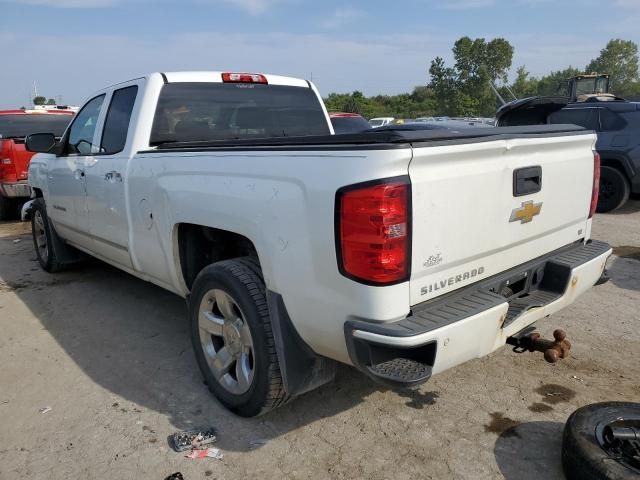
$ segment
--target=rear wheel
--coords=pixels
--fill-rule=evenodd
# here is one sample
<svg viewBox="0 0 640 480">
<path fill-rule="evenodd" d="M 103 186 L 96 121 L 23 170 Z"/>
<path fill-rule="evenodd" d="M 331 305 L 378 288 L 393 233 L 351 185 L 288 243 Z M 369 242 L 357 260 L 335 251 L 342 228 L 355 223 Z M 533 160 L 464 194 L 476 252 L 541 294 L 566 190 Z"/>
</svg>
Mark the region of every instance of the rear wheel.
<svg viewBox="0 0 640 480">
<path fill-rule="evenodd" d="M 228 408 L 239 415 L 249 417 L 263 414 L 285 402 L 287 398 L 282 381 L 265 294 L 265 288 L 258 266 L 254 260 L 246 257 L 216 263 L 204 268 L 195 280 L 189 302 L 192 342 L 199 367 L 211 392 Z"/>
<path fill-rule="evenodd" d="M 600 187 L 597 209 L 597 213 L 603 213 L 615 210 L 625 204 L 629 198 L 630 194 L 630 186 L 624 174 L 618 169 L 608 166 L 602 166 L 600 176 Z"/>
</svg>

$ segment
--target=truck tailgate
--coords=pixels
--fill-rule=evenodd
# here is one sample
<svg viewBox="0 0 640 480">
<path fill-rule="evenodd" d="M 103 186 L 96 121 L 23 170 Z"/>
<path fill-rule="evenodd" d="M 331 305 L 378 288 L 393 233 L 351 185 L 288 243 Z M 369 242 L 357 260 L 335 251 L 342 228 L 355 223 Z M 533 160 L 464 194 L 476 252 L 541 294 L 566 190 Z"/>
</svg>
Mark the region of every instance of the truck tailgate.
<svg viewBox="0 0 640 480">
<path fill-rule="evenodd" d="M 592 148 L 595 142 L 595 134 L 586 133 L 556 136 L 511 137 L 470 143 L 432 145 L 415 143 L 409 170 L 412 187 L 413 232 L 410 289 L 410 305 L 417 304 L 504 271 L 585 237 L 590 226 L 588 219 L 593 184 L 594 164 Z M 517 170 L 520 179 L 535 177 L 537 171 L 541 173 L 541 186 L 538 192 L 516 196 L 514 174 Z M 526 183 L 531 186 L 535 179 Z"/>
</svg>

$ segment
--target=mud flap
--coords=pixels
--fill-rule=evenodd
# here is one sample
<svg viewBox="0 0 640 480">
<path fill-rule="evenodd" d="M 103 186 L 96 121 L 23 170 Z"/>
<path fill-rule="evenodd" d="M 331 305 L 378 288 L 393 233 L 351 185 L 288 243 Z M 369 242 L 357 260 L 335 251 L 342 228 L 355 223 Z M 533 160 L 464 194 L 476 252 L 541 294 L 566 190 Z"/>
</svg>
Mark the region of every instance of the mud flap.
<svg viewBox="0 0 640 480">
<path fill-rule="evenodd" d="M 267 289 L 267 298 L 278 359 L 285 388 L 289 395 L 296 396 L 312 390 L 332 380 L 335 376 L 337 362 L 333 360 L 317 355 L 304 341 L 297 332 L 288 314 L 281 295 Z"/>
</svg>

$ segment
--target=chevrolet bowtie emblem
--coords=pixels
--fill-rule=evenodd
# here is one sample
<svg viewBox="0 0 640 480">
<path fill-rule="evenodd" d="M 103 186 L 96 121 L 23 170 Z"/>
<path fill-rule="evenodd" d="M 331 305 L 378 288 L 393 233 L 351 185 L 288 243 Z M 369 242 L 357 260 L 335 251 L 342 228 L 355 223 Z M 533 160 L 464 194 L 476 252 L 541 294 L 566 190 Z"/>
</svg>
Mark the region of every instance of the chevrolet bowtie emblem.
<svg viewBox="0 0 640 480">
<path fill-rule="evenodd" d="M 538 215 L 541 211 L 542 206 L 542 202 L 534 204 L 533 201 L 526 201 L 528 202 L 523 202 L 520 208 L 513 209 L 511 213 L 510 222 L 514 222 L 519 221 L 523 224 L 526 223 L 531 222 L 534 216 Z"/>
</svg>

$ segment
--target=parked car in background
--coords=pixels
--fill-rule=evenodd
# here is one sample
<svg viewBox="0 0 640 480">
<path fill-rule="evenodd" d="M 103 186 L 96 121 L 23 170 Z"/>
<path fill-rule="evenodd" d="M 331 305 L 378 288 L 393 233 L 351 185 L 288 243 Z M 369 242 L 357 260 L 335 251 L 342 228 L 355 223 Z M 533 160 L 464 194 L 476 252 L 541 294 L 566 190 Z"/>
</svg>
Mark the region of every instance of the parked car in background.
<svg viewBox="0 0 640 480">
<path fill-rule="evenodd" d="M 20 204 L 27 200 L 31 194 L 27 179 L 29 162 L 34 153 L 25 150 L 25 137 L 30 133 L 50 132 L 57 136 L 61 136 L 74 114 L 73 109 L 48 107 L 48 109 L 41 108 L 26 110 L 6 110 L 0 111 L 0 220 L 6 220 L 17 216 Z"/>
<path fill-rule="evenodd" d="M 417 123 L 430 123 L 435 121 L 435 118 L 433 117 L 419 117 L 415 119 L 416 124 Z"/>
<path fill-rule="evenodd" d="M 215 72 L 169 72 L 152 74 L 97 91 L 81 109 L 60 141 L 45 133 L 28 136 L 27 147 L 40 153 L 30 162 L 29 181 L 35 198 L 29 205 L 36 256 L 43 270 L 54 272 L 77 259 L 76 248 L 186 298 L 195 357 L 208 386 L 223 404 L 245 417 L 261 414 L 334 378 L 337 362 L 348 363 L 388 387 L 415 387 L 439 372 L 488 354 L 531 333 L 530 325 L 568 306 L 601 278 L 611 247 L 589 238 L 597 194 L 598 165 L 592 147 L 596 135 L 573 125 L 478 129 L 453 132 L 443 129 L 411 129 L 404 125 L 348 135 L 332 135 L 329 118 L 316 87 L 306 80 L 259 74 Z"/>
<path fill-rule="evenodd" d="M 547 124 L 574 124 L 597 132 L 596 149 L 601 157 L 600 191 L 597 212 L 613 211 L 626 203 L 631 193 L 640 193 L 640 103 L 632 102 L 610 95 L 587 96 L 587 101 L 568 103 L 569 97 L 534 97 L 515 101 L 501 107 L 497 113 L 497 125 L 502 126 Z"/>
<path fill-rule="evenodd" d="M 372 128 L 377 128 L 391 124 L 396 119 L 393 117 L 377 117 L 369 120 L 369 123 Z"/>
<path fill-rule="evenodd" d="M 372 129 L 370 124 L 360 115 L 355 113 L 335 112 L 329 112 L 330 120 L 334 129 L 335 134 L 350 133 L 356 133 Z"/>
</svg>

